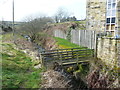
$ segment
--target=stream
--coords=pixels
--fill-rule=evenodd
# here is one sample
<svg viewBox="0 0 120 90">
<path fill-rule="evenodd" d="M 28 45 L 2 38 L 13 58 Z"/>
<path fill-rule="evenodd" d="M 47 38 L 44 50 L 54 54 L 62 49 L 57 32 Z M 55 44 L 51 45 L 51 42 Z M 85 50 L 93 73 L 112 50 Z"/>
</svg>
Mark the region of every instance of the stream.
<svg viewBox="0 0 120 90">
<path fill-rule="evenodd" d="M 52 69 L 48 69 L 47 71 L 43 73 L 42 77 L 43 79 L 42 88 L 69 88 L 73 90 L 82 89 L 87 89 L 87 85 L 82 81 L 80 77 L 76 77 L 78 76 L 72 73 L 68 73 L 66 69 L 62 66 L 60 65 L 56 62 L 54 62 L 52 66 L 53 66 Z M 35 43 L 33 43 L 33 44 L 38 51 L 38 53 L 39 53 L 44 50 L 45 50 L 44 48 Z M 27 39 L 27 41 L 31 42 L 31 38 L 27 35 L 22 36 Z"/>
</svg>

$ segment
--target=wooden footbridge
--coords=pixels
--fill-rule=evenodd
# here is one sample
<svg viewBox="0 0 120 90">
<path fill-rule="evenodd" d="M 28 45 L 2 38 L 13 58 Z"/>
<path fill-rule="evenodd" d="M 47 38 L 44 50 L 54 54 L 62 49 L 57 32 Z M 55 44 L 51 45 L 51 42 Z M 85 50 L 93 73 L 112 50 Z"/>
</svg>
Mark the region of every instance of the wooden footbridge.
<svg viewBox="0 0 120 90">
<path fill-rule="evenodd" d="M 54 62 L 58 62 L 59 64 L 64 66 L 67 65 L 77 64 L 85 62 L 87 62 L 92 59 L 93 59 L 94 55 L 94 50 L 92 49 L 88 49 L 74 48 L 70 48 L 68 49 L 64 49 L 50 50 L 45 50 L 40 53 L 41 58 L 42 62 L 42 64 L 46 66 L 46 65 L 50 65 Z"/>
</svg>

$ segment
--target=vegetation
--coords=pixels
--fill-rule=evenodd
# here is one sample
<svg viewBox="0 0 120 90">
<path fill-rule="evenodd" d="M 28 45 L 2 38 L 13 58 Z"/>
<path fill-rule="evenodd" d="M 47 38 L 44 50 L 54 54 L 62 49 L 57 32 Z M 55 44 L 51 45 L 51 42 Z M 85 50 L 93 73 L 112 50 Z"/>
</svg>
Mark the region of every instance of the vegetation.
<svg viewBox="0 0 120 90">
<path fill-rule="evenodd" d="M 114 66 L 114 68 L 109 67 L 111 66 L 106 65 L 106 63 L 99 59 L 93 59 L 95 60 L 91 60 L 90 63 L 90 72 L 87 77 L 88 86 L 91 88 L 118 88 L 119 86 L 119 81 L 118 81 L 120 74 L 119 73 L 119 69 L 118 71 L 119 67 Z"/>
<path fill-rule="evenodd" d="M 71 41 L 71 30 L 70 28 L 67 32 L 67 40 L 70 41 Z"/>
<path fill-rule="evenodd" d="M 1 59 L 0 63 L 2 66 L 2 88 L 40 88 L 41 78 L 40 72 L 41 73 L 43 69 L 35 69 L 34 66 L 36 63 L 39 64 L 33 60 L 26 54 L 17 48 L 16 47 L 14 43 L 13 42 L 13 34 L 9 32 L 10 33 L 8 33 L 1 35 L 0 36 L 0 40 L 4 41 L 2 42 L 0 42 L 0 46 L 2 47 L 2 51 L 0 51 L 0 55 L 2 56 Z M 22 40 L 24 39 L 22 36 L 18 35 L 17 36 L 16 40 L 19 36 L 19 39 L 23 42 Z"/>
<path fill-rule="evenodd" d="M 58 37 L 54 37 L 54 39 L 55 39 L 57 43 L 56 43 L 58 46 L 58 48 L 63 48 L 61 49 L 65 48 L 63 49 L 68 48 L 76 48 L 87 49 L 84 47 L 80 47 L 80 46 L 70 42 L 69 41 Z"/>
<path fill-rule="evenodd" d="M 73 22 L 77 25 L 77 29 L 80 30 L 86 30 L 86 25 L 85 27 L 86 21 L 84 20 L 82 21 L 75 21 Z"/>
<path fill-rule="evenodd" d="M 75 23 L 80 24 L 86 24 L 86 21 L 84 20 L 80 20 L 82 21 L 74 21 Z"/>
<path fill-rule="evenodd" d="M 3 50 L 5 51 L 1 52 L 2 56 L 2 82 L 3 86 L 1 87 L 6 88 L 39 88 L 40 86 L 41 78 L 40 80 L 41 75 L 40 77 L 40 72 L 42 72 L 42 70 L 40 69 L 35 69 L 33 68 L 34 64 L 34 62 L 32 62 L 30 57 L 26 56 L 25 53 L 24 53 L 19 50 L 14 49 L 12 44 L 0 44 L 3 46 Z"/>
<path fill-rule="evenodd" d="M 74 48 L 81 47 L 77 45 L 72 43 L 67 40 L 57 37 L 54 37 L 57 42 L 58 48 Z"/>
<path fill-rule="evenodd" d="M 75 72 L 80 72 L 81 78 L 86 78 L 84 77 L 88 74 L 89 70 L 89 64 L 84 64 L 86 65 L 81 64 L 77 65 L 79 66 L 79 70 Z"/>
<path fill-rule="evenodd" d="M 51 17 L 42 17 L 42 16 L 38 18 L 31 18 L 31 17 L 26 20 L 25 21 L 21 26 L 20 26 L 18 31 L 22 33 L 20 34 L 27 35 L 31 38 L 32 43 L 33 42 L 37 39 L 36 34 L 43 31 L 45 27 L 48 23 L 52 23 L 53 21 Z"/>
<path fill-rule="evenodd" d="M 2 35 L 0 35 L 0 37 L 3 37 L 1 39 L 3 42 L 6 41 L 4 42 L 9 41 L 13 41 L 14 38 L 15 40 L 19 38 L 20 39 L 26 39 L 19 34 L 15 34 L 14 37 L 12 32 L 8 32 L 10 33 L 6 33 Z"/>
<path fill-rule="evenodd" d="M 67 21 L 71 18 L 70 17 L 69 18 L 70 14 L 65 8 L 61 7 L 59 8 L 58 9 L 54 16 L 55 22 L 58 23 Z M 75 16 L 74 19 L 76 19 Z M 73 19 L 73 18 L 72 17 L 72 19 Z"/>
</svg>

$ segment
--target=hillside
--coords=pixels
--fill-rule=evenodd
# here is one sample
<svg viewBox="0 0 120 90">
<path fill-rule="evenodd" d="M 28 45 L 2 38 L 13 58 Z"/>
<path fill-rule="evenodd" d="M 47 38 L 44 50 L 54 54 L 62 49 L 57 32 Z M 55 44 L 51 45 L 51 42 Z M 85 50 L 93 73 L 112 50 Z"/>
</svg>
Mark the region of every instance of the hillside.
<svg viewBox="0 0 120 90">
<path fill-rule="evenodd" d="M 1 61 L 0 63 L 2 63 L 2 84 L 2 88 L 40 88 L 41 78 L 40 74 L 42 71 L 42 69 L 35 69 L 35 64 L 36 66 L 39 62 L 36 60 L 35 59 L 34 55 L 30 56 L 30 52 L 29 50 L 29 53 L 27 53 L 25 52 L 26 48 L 30 50 L 31 48 L 32 51 L 31 45 L 30 43 L 26 41 L 25 43 L 24 40 L 25 42 L 24 38 L 23 38 L 19 36 L 19 41 L 18 46 L 15 45 L 11 39 L 13 38 L 12 35 L 12 33 L 7 33 L 9 34 L 0 35 L 0 39 L 2 39 L 2 42 L 0 42 L 0 46 L 2 47 L 2 51 L 0 53 L 2 56 L 2 62 Z M 25 44 L 29 45 L 25 48 Z M 20 43 L 21 45 L 19 48 Z"/>
<path fill-rule="evenodd" d="M 67 32 L 67 30 L 71 29 L 70 28 L 78 30 L 84 30 L 87 28 L 85 27 L 86 21 L 75 21 L 73 22 L 65 22 L 61 23 L 49 24 L 44 28 L 45 32 L 50 35 L 53 35 L 52 31 L 55 30 L 61 30 Z"/>
</svg>

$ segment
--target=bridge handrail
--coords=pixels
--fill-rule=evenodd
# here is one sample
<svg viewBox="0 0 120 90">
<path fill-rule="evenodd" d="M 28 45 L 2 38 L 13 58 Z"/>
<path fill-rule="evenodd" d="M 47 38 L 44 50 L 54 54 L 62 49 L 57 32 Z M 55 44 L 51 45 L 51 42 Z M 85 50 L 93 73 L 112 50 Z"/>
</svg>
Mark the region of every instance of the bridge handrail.
<svg viewBox="0 0 120 90">
<path fill-rule="evenodd" d="M 80 50 L 76 50 L 66 51 L 59 52 L 59 49 L 58 51 L 56 50 L 58 52 L 44 52 L 44 50 L 41 54 L 41 55 L 48 54 L 52 54 L 59 53 L 72 52 L 84 51 L 88 50 L 86 51 L 92 50 L 93 51 L 95 49 L 84 49 L 82 50 L 81 48 Z"/>
<path fill-rule="evenodd" d="M 51 51 L 49 52 L 56 51 L 68 50 L 81 49 L 81 47 L 77 48 L 72 48 L 62 49 L 50 50 L 44 50 L 41 52 L 48 52 Z"/>
</svg>

